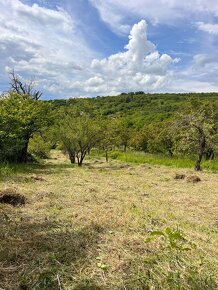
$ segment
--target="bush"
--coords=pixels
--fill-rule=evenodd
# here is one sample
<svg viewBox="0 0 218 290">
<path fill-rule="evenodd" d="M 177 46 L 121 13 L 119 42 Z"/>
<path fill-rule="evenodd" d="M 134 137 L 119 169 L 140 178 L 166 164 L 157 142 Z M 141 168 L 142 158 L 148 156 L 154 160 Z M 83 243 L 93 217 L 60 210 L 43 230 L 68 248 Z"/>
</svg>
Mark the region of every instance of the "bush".
<svg viewBox="0 0 218 290">
<path fill-rule="evenodd" d="M 30 141 L 29 145 L 29 149 L 28 149 L 30 154 L 32 154 L 37 157 L 40 158 L 44 159 L 49 158 L 50 148 L 51 150 L 51 144 L 47 142 L 46 143 L 40 135 L 35 135 Z"/>
</svg>

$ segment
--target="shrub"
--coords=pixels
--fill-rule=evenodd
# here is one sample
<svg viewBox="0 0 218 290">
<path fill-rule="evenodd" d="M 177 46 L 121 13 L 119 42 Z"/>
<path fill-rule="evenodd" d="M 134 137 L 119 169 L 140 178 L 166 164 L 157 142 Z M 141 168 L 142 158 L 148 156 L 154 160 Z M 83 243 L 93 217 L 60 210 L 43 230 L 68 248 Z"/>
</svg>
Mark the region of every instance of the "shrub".
<svg viewBox="0 0 218 290">
<path fill-rule="evenodd" d="M 30 140 L 29 147 L 29 153 L 32 154 L 37 157 L 44 159 L 48 158 L 49 156 L 50 151 L 51 147 L 50 143 L 44 141 L 42 137 L 40 135 L 36 135 Z"/>
</svg>

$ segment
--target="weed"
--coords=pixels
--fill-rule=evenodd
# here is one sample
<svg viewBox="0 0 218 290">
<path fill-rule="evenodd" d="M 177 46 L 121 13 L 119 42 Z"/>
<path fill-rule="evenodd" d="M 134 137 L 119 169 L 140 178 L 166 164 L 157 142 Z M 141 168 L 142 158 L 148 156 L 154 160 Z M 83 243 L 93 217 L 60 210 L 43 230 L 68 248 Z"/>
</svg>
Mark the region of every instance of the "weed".
<svg viewBox="0 0 218 290">
<path fill-rule="evenodd" d="M 159 237 L 163 238 L 164 241 L 168 248 L 173 249 L 175 249 L 181 251 L 185 251 L 193 249 L 191 248 L 196 248 L 196 245 L 192 242 L 191 242 L 186 238 L 185 237 L 181 231 L 177 229 L 175 230 L 168 227 L 164 230 L 166 231 L 157 230 L 155 231 L 151 231 L 150 236 L 144 241 L 147 243 L 152 241 L 158 238 Z"/>
</svg>

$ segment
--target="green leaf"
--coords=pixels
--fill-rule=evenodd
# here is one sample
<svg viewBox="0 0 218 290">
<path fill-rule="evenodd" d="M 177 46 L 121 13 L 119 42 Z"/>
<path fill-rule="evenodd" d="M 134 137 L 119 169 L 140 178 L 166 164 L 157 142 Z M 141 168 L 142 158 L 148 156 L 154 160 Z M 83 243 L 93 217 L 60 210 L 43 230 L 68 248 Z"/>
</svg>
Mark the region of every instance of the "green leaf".
<svg viewBox="0 0 218 290">
<path fill-rule="evenodd" d="M 99 262 L 98 264 L 97 262 L 97 267 L 103 270 L 105 270 L 109 268 L 110 266 L 107 264 Z"/>
<path fill-rule="evenodd" d="M 164 236 L 165 238 L 165 233 L 161 231 L 152 231 L 151 234 L 153 236 Z"/>
</svg>

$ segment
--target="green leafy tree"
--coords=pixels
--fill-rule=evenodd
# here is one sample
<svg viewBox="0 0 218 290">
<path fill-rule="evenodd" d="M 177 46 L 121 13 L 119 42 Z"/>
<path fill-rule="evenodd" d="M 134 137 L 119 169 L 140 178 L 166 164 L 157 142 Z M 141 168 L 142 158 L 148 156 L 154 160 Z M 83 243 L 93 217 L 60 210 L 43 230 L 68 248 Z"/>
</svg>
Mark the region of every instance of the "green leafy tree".
<svg viewBox="0 0 218 290">
<path fill-rule="evenodd" d="M 30 154 L 42 159 L 46 159 L 49 158 L 49 155 L 51 148 L 52 147 L 50 142 L 45 140 L 45 138 L 43 138 L 42 134 L 36 133 L 30 140 L 28 148 L 28 151 Z"/>
<path fill-rule="evenodd" d="M 178 114 L 178 118 L 175 122 L 174 127 L 177 131 L 175 134 L 175 151 L 180 153 L 195 154 L 197 155 L 195 166 L 195 170 L 201 170 L 201 164 L 203 156 L 208 149 L 217 150 L 218 139 L 217 138 L 217 125 L 215 121 L 215 107 L 209 104 L 202 104 L 197 101 L 191 101 L 189 105 Z"/>
<path fill-rule="evenodd" d="M 14 92 L 10 92 L 5 96 L 0 99 L 0 135 L 1 139 L 0 148 L 0 155 L 1 161 L 19 162 L 23 163 L 27 162 L 28 150 L 29 141 L 35 132 L 39 132 L 43 128 L 49 125 L 52 121 L 51 114 L 51 108 L 49 104 L 34 98 L 32 96 L 24 94 L 22 95 Z"/>
<path fill-rule="evenodd" d="M 119 145 L 120 141 L 120 139 L 119 132 L 120 134 L 119 122 L 116 118 L 112 118 L 108 117 L 110 118 L 100 120 L 101 136 L 99 144 L 99 147 L 105 151 L 105 154 L 106 162 L 108 162 L 108 152 L 114 148 L 114 147 Z"/>
<path fill-rule="evenodd" d="M 171 156 L 173 155 L 173 136 L 172 123 L 169 121 L 162 121 L 164 122 L 160 122 L 152 124 L 148 126 L 148 139 L 147 148 L 148 152 L 153 153 L 158 153 L 165 154 Z"/>
<path fill-rule="evenodd" d="M 171 122 L 169 121 L 162 121 L 164 122 L 153 123 L 144 126 L 144 127 L 133 134 L 132 133 L 131 145 L 137 150 L 138 150 L 151 153 L 157 153 L 166 154 L 170 156 L 174 155 L 173 154 L 173 138 L 172 133 Z"/>
<path fill-rule="evenodd" d="M 133 131 L 132 134 L 130 141 L 130 143 L 129 141 L 131 147 L 136 150 L 141 151 L 147 152 L 148 144 L 148 137 L 149 137 L 148 133 L 147 126 L 144 126 L 143 128 L 136 130 Z"/>
<path fill-rule="evenodd" d="M 59 139 L 62 142 L 64 150 L 68 153 L 71 163 L 74 163 L 77 159 L 78 166 L 82 166 L 84 160 L 86 156 L 91 150 L 95 146 L 99 144 L 101 136 L 100 135 L 101 130 L 100 129 L 100 125 L 98 119 L 93 118 L 89 114 L 85 113 L 81 113 L 80 115 L 68 111 L 62 118 L 59 122 L 57 126 L 56 133 Z"/>
<path fill-rule="evenodd" d="M 130 120 L 126 118 L 120 118 L 116 120 L 117 124 L 117 133 L 119 137 L 119 145 L 123 147 L 124 151 L 125 152 L 130 144 L 131 136 L 133 131 L 132 126 L 133 125 L 131 121 L 130 123 Z"/>
</svg>

